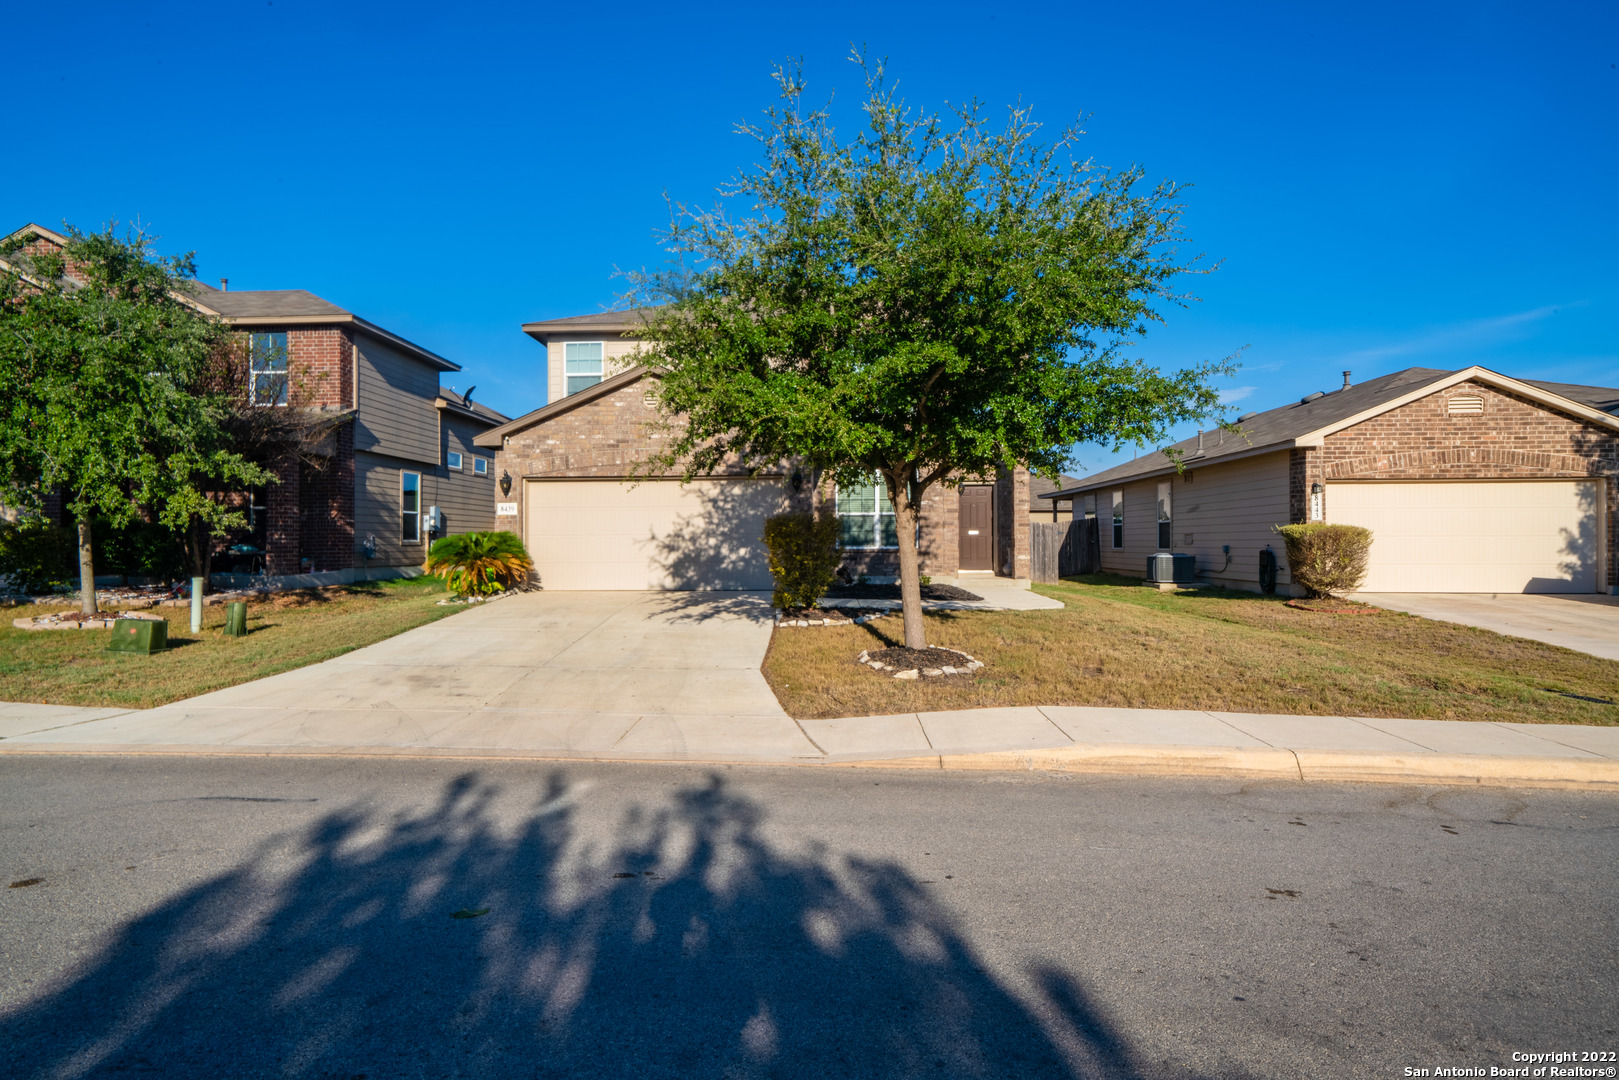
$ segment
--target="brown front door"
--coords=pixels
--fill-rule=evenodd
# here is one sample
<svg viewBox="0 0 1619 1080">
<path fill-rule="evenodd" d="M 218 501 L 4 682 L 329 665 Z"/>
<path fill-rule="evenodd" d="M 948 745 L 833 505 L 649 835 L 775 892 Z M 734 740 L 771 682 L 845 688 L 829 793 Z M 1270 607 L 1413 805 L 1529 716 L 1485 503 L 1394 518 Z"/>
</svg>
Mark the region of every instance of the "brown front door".
<svg viewBox="0 0 1619 1080">
<path fill-rule="evenodd" d="M 959 530 L 959 569 L 964 570 L 993 570 L 993 487 L 979 485 L 960 487 Z"/>
</svg>

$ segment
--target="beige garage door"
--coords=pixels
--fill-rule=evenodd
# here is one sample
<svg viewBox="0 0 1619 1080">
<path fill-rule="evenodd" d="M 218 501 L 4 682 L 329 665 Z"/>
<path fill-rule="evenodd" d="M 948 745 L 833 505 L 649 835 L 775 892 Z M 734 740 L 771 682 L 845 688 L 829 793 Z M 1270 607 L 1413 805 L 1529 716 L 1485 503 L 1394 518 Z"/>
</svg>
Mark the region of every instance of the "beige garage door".
<svg viewBox="0 0 1619 1080">
<path fill-rule="evenodd" d="M 1364 526 L 1373 531 L 1370 571 L 1363 589 L 1369 592 L 1596 592 L 1599 489 L 1594 481 L 1470 482 L 1439 483 L 1351 482 L 1328 483 L 1325 514 L 1328 521 Z"/>
<path fill-rule="evenodd" d="M 695 481 L 687 486 L 668 481 L 648 481 L 633 487 L 619 480 L 531 480 L 526 483 L 526 542 L 544 588 L 560 590 L 731 590 L 772 588 L 761 539 L 764 518 L 784 508 L 783 489 L 778 481 Z"/>
</svg>

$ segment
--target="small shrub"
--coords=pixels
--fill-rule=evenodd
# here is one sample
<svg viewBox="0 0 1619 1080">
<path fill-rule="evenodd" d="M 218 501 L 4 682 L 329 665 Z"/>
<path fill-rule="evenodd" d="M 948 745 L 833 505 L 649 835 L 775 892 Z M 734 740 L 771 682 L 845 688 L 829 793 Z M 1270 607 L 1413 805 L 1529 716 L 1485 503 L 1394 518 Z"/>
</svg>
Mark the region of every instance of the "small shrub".
<svg viewBox="0 0 1619 1080">
<path fill-rule="evenodd" d="M 427 572 L 443 579 L 449 589 L 459 596 L 486 595 L 526 584 L 534 566 L 520 538 L 510 531 L 462 533 L 445 537 L 433 543 L 424 567 Z"/>
<path fill-rule="evenodd" d="M 1371 530 L 1355 526 L 1314 522 L 1276 527 L 1284 542 L 1292 580 L 1304 588 L 1311 597 L 1324 598 L 1352 591 L 1359 587 L 1366 577 L 1372 537 Z"/>
<path fill-rule="evenodd" d="M 37 519 L 0 524 L 0 576 L 12 592 L 43 593 L 66 589 L 77 575 L 77 531 Z"/>
<path fill-rule="evenodd" d="M 841 558 L 838 542 L 840 533 L 838 518 L 832 513 L 789 512 L 768 517 L 765 522 L 763 540 L 775 586 L 772 601 L 778 609 L 812 607 L 834 583 Z"/>
</svg>

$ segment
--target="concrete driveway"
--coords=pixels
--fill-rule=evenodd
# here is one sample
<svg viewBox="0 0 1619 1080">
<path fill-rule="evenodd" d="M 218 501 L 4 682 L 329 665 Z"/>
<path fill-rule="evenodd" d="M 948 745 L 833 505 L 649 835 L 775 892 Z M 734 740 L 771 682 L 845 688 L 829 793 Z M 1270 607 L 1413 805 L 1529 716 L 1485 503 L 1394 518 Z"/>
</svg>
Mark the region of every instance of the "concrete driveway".
<svg viewBox="0 0 1619 1080">
<path fill-rule="evenodd" d="M 1608 659 L 1619 660 L 1619 597 L 1590 594 L 1486 594 L 1358 593 L 1353 598 L 1380 607 L 1438 620 L 1453 622 L 1556 645 Z"/>
<path fill-rule="evenodd" d="M 759 670 L 773 630 L 768 593 L 548 592 L 520 595 L 466 611 L 330 661 L 154 709 L 98 720 L 73 734 L 100 742 L 152 745 L 493 748 L 604 752 L 633 757 L 816 758 L 823 756 L 778 703 Z"/>
</svg>

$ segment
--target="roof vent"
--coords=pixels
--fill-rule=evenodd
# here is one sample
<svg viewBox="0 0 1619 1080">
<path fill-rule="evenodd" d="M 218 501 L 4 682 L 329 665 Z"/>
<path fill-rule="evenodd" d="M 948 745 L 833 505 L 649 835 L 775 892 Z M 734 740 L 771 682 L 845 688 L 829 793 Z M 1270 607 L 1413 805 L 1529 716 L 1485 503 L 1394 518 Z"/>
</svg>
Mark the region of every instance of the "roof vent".
<svg viewBox="0 0 1619 1080">
<path fill-rule="evenodd" d="M 1484 399 L 1478 395 L 1457 395 L 1449 398 L 1447 404 L 1447 412 L 1449 416 L 1459 416 L 1482 415 L 1484 411 Z"/>
<path fill-rule="evenodd" d="M 1341 389 L 1346 390 L 1351 388 L 1351 371 L 1346 370 L 1342 372 L 1343 376 L 1343 384 Z"/>
<path fill-rule="evenodd" d="M 1325 392 L 1318 391 L 1305 396 L 1301 399 L 1300 404 L 1306 404 L 1319 399 L 1325 396 Z"/>
<path fill-rule="evenodd" d="M 1237 419 L 1237 423 L 1243 423 L 1260 415 L 1259 411 L 1253 411 L 1240 415 Z"/>
</svg>

